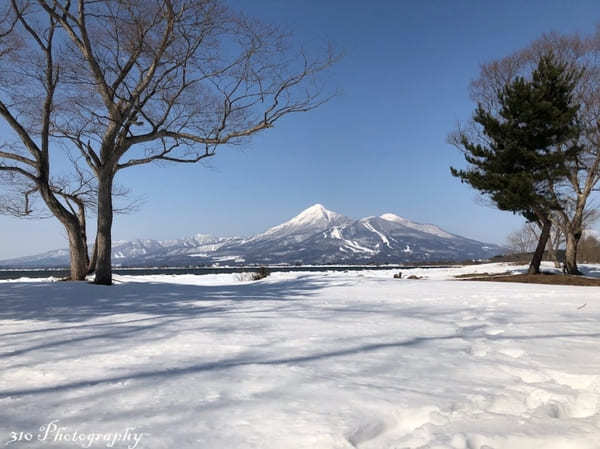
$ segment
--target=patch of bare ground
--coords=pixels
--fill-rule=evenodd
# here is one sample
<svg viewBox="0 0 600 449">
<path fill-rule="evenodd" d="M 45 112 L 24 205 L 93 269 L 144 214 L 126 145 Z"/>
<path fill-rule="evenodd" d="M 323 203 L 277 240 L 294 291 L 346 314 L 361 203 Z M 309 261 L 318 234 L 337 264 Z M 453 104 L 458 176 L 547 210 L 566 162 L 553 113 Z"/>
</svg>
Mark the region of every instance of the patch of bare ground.
<svg viewBox="0 0 600 449">
<path fill-rule="evenodd" d="M 474 273 L 470 275 L 459 275 L 461 280 L 474 281 L 512 282 L 521 283 L 549 284 L 556 285 L 589 286 L 600 286 L 600 279 L 581 276 L 550 273 L 544 273 L 535 275 L 527 274 L 509 274 L 503 273 L 495 275 L 485 275 Z"/>
<path fill-rule="evenodd" d="M 456 275 L 454 277 L 458 279 L 465 279 L 477 277 L 483 277 L 502 276 L 511 275 L 512 272 L 508 271 L 504 272 L 498 273 L 478 272 L 480 273 L 468 273 Z"/>
</svg>

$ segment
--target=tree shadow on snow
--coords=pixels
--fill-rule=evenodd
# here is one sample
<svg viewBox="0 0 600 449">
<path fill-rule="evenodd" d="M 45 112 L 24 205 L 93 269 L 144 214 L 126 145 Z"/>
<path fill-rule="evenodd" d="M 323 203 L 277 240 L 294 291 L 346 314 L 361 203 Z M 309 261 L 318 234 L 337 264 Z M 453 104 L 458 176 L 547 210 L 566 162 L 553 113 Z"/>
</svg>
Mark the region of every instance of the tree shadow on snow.
<svg viewBox="0 0 600 449">
<path fill-rule="evenodd" d="M 67 391 L 107 384 L 116 384 L 131 381 L 150 379 L 154 382 L 164 379 L 171 379 L 186 375 L 207 372 L 216 372 L 228 370 L 250 365 L 261 366 L 289 365 L 296 366 L 308 363 L 324 361 L 341 357 L 366 354 L 384 349 L 413 347 L 433 342 L 437 343 L 445 340 L 464 339 L 469 340 L 470 336 L 466 334 L 453 334 L 430 337 L 418 337 L 397 341 L 358 345 L 337 350 L 319 352 L 303 355 L 279 358 L 264 358 L 257 356 L 245 355 L 182 367 L 175 367 L 158 370 L 139 371 L 135 373 L 84 380 L 37 388 L 18 389 L 7 391 L 0 391 L 0 399 Z M 472 338 L 485 338 L 491 340 L 539 340 L 569 338 L 600 338 L 600 332 L 596 333 L 567 333 L 528 335 L 477 335 Z"/>
<path fill-rule="evenodd" d="M 275 282 L 263 282 L 220 285 L 193 285 L 150 282 L 145 283 L 133 282 L 117 284 L 110 287 L 98 286 L 84 282 L 64 283 L 9 283 L 2 285 L 0 292 L 0 319 L 11 320 L 34 320 L 48 322 L 75 323 L 97 318 L 123 314 L 147 314 L 156 317 L 194 317 L 209 313 L 213 314 L 229 310 L 229 302 L 266 301 L 288 301 L 290 297 L 301 295 L 306 296 L 328 284 L 326 280 L 321 281 L 310 276 L 302 276 L 294 279 Z"/>
<path fill-rule="evenodd" d="M 294 296 L 300 295 L 305 298 L 326 284 L 309 276 L 302 276 L 294 279 L 281 281 L 207 286 L 162 283 L 123 283 L 108 287 L 98 286 L 86 283 L 6 283 L 0 291 L 0 320 L 33 320 L 33 329 L 11 332 L 0 332 L 0 362 L 5 359 L 40 351 L 46 352 L 43 358 L 49 358 L 56 362 L 74 357 L 73 351 L 83 347 L 87 355 L 104 354 L 112 348 L 117 349 L 129 339 L 142 334 L 145 342 L 156 341 L 176 336 L 180 322 L 205 317 L 219 319 L 208 322 L 203 329 L 204 320 L 194 323 L 194 330 L 225 334 L 234 330 L 227 318 L 237 314 L 252 313 L 253 320 L 271 316 L 275 312 L 294 307 Z M 25 362 L 4 367 L 13 369 L 30 366 Z M 36 327 L 35 322 L 44 323 L 44 327 Z M 89 322 L 97 319 L 101 322 Z"/>
</svg>

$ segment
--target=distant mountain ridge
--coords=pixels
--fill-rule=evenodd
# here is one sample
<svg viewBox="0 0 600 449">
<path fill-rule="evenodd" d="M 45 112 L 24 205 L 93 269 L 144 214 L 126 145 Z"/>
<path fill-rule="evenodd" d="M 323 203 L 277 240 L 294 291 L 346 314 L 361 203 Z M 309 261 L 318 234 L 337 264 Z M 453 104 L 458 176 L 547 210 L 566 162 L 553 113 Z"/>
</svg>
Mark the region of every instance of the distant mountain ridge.
<svg viewBox="0 0 600 449">
<path fill-rule="evenodd" d="M 114 243 L 112 253 L 114 266 L 170 266 L 175 267 L 220 265 L 273 264 L 388 264 L 486 259 L 505 251 L 501 246 L 481 242 L 447 232 L 435 225 L 417 223 L 391 213 L 354 220 L 339 213 L 328 210 L 321 204 L 315 204 L 291 219 L 249 238 L 229 237 L 216 237 L 200 234 L 188 238 L 163 241 L 139 239 Z M 68 250 L 62 249 L 32 256 L 0 261 L 0 267 L 37 268 L 64 266 L 68 265 Z"/>
</svg>

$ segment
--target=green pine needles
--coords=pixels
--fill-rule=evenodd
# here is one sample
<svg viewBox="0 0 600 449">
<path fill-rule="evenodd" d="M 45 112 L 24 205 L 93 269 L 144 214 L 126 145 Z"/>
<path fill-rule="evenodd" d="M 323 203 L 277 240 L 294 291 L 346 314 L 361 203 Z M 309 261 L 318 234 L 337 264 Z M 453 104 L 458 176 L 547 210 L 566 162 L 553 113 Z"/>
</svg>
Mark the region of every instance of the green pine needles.
<svg viewBox="0 0 600 449">
<path fill-rule="evenodd" d="M 463 133 L 458 136 L 458 142 L 470 167 L 462 170 L 451 167 L 451 173 L 491 199 L 499 209 L 521 214 L 529 221 L 535 221 L 543 228 L 553 210 L 559 209 L 563 203 L 560 192 L 560 185 L 567 179 L 583 150 L 579 143 L 583 128 L 578 119 L 579 106 L 575 100 L 575 88 L 583 72 L 558 60 L 551 52 L 540 58 L 530 80 L 520 77 L 504 86 L 498 94 L 498 108 L 492 108 L 479 104 L 473 118 L 481 132 L 478 139 Z"/>
</svg>

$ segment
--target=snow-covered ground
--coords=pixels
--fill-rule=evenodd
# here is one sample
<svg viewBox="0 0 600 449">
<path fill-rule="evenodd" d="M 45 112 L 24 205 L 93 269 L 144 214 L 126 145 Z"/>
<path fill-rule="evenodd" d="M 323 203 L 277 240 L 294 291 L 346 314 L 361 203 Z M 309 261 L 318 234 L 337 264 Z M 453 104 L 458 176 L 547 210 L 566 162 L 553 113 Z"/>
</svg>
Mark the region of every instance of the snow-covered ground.
<svg viewBox="0 0 600 449">
<path fill-rule="evenodd" d="M 600 449 L 600 288 L 448 280 L 455 275 L 476 272 L 500 272 L 523 269 L 501 263 L 448 269 L 404 270 L 403 275 L 426 276 L 426 280 L 392 280 L 393 271 L 277 273 L 260 282 L 244 282 L 237 275 L 121 276 L 113 287 L 57 282 L 0 282 L 0 446 L 31 448 L 105 447 L 132 448 L 291 448 Z M 588 266 L 589 274 L 599 274 L 600 267 Z"/>
</svg>

